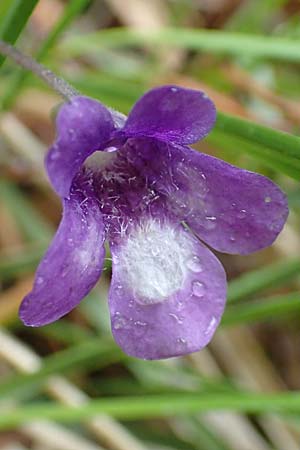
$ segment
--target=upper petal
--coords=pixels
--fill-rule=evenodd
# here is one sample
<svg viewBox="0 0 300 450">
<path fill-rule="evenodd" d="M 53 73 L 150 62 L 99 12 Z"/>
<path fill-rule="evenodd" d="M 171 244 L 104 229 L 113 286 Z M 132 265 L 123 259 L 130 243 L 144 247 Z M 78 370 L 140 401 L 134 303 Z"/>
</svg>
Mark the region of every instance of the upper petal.
<svg viewBox="0 0 300 450">
<path fill-rule="evenodd" d="M 58 194 L 63 197 L 68 197 L 73 178 L 76 174 L 87 157 L 97 150 L 102 149 L 105 144 L 109 139 L 110 135 L 114 128 L 114 121 L 112 115 L 107 108 L 97 101 L 87 97 L 79 96 L 71 99 L 70 103 L 65 103 L 61 108 L 58 113 L 56 121 L 57 127 L 57 137 L 55 142 L 48 152 L 46 159 L 46 166 L 50 180 Z"/>
<path fill-rule="evenodd" d="M 193 143 L 205 137 L 214 125 L 216 117 L 216 110 L 214 104 L 203 92 L 195 90 L 183 88 L 176 86 L 162 86 L 151 90 L 138 100 L 131 111 L 129 115 L 123 131 L 129 136 L 142 136 L 155 137 L 161 140 L 185 144 Z"/>
<path fill-rule="evenodd" d="M 238 168 L 211 156 L 194 151 L 188 148 L 169 146 L 167 159 L 170 165 L 170 178 L 164 182 L 169 185 L 169 203 L 171 210 L 176 212 L 191 228 L 202 239 L 213 248 L 221 252 L 243 254 L 254 252 L 272 244 L 282 229 L 288 216 L 288 208 L 286 196 L 275 183 L 262 175 Z"/>
<path fill-rule="evenodd" d="M 33 289 L 24 299 L 20 308 L 20 318 L 27 326 L 41 326 L 55 321 L 73 309 L 91 289 L 97 281 L 101 273 L 104 257 L 104 228 L 102 218 L 96 199 L 85 192 L 73 186 L 70 197 L 64 201 L 63 217 L 57 232 L 49 248 L 37 270 Z"/>
<path fill-rule="evenodd" d="M 113 335 L 116 341 L 124 351 L 130 355 L 145 359 L 161 359 L 197 351 L 206 345 L 211 339 L 219 323 L 224 307 L 226 296 L 226 277 L 222 266 L 213 254 L 191 234 L 180 225 L 163 218 L 162 211 L 162 221 L 150 217 L 139 220 L 131 227 L 121 244 L 111 246 L 113 265 L 113 273 L 109 299 Z"/>
</svg>

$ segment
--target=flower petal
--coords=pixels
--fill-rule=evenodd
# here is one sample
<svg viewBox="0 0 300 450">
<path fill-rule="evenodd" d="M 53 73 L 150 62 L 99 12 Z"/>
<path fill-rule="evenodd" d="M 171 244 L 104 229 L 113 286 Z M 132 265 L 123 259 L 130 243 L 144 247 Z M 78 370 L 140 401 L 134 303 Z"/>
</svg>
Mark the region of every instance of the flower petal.
<svg viewBox="0 0 300 450">
<path fill-rule="evenodd" d="M 227 253 L 246 254 L 259 250 L 272 244 L 282 229 L 288 216 L 288 208 L 286 196 L 270 179 L 258 174 L 238 168 L 211 156 L 194 151 L 188 148 L 168 146 L 168 154 L 165 158 L 169 160 L 170 168 L 169 180 L 165 175 L 164 181 L 169 187 L 169 204 L 171 211 L 175 212 L 199 237 L 216 250 Z"/>
<path fill-rule="evenodd" d="M 197 351 L 209 343 L 218 325 L 224 308 L 226 296 L 226 279 L 223 267 L 213 254 L 189 232 L 180 225 L 175 224 L 168 220 L 149 218 L 133 225 L 121 245 L 111 245 L 113 264 L 113 274 L 109 297 L 109 303 L 113 334 L 116 341 L 124 351 L 130 355 L 145 359 L 158 359 L 171 357 Z"/>
<path fill-rule="evenodd" d="M 114 128 L 114 123 L 113 118 L 108 109 L 99 102 L 90 98 L 78 96 L 73 98 L 69 103 L 65 103 L 61 108 L 58 113 L 56 121 L 57 125 L 57 139 L 49 151 L 46 158 L 46 166 L 50 180 L 58 194 L 63 197 L 68 197 L 70 188 L 74 177 L 87 157 L 97 150 L 102 149 L 105 144 L 109 139 L 110 135 Z"/>
<path fill-rule="evenodd" d="M 28 326 L 41 326 L 55 321 L 73 309 L 91 289 L 97 281 L 101 273 L 104 257 L 104 228 L 101 214 L 96 201 L 93 197 L 86 197 L 84 192 L 72 189 L 70 199 L 64 200 L 64 209 L 62 221 L 52 243 L 37 270 L 33 289 L 24 299 L 20 308 L 20 318 Z"/>
<path fill-rule="evenodd" d="M 214 104 L 203 92 L 174 86 L 164 86 L 152 89 L 148 92 L 135 104 L 128 117 L 127 121 L 123 130 L 127 136 L 141 136 L 154 137 L 160 140 L 185 144 L 193 143 L 205 137 L 214 125 L 216 117 L 216 112 Z"/>
</svg>

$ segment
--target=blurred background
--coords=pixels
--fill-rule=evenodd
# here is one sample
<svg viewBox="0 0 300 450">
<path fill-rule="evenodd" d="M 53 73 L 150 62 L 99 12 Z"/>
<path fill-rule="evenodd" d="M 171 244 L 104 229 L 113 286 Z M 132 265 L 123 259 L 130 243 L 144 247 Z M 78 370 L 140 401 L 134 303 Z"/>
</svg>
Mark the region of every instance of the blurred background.
<svg viewBox="0 0 300 450">
<path fill-rule="evenodd" d="M 54 116 L 61 99 L 35 77 L 22 71 L 10 61 L 4 61 L 0 75 L 0 450 L 100 450 L 295 450 L 300 449 L 300 406 L 296 415 L 279 413 L 276 404 L 264 408 L 265 394 L 275 394 L 284 399 L 286 391 L 300 391 L 300 240 L 299 236 L 300 192 L 300 159 L 279 156 L 269 148 L 220 127 L 195 147 L 244 168 L 264 174 L 276 181 L 288 195 L 291 212 L 283 233 L 271 248 L 246 257 L 219 255 L 230 280 L 228 306 L 222 324 L 208 348 L 189 356 L 156 362 L 141 361 L 127 356 L 112 342 L 106 299 L 111 274 L 109 254 L 101 281 L 85 301 L 66 317 L 49 326 L 33 329 L 24 327 L 18 319 L 18 307 L 23 297 L 31 288 L 35 269 L 60 220 L 61 206 L 47 180 L 43 165 L 44 156 L 55 135 Z M 152 86 L 171 83 L 203 90 L 214 100 L 219 111 L 299 136 L 300 110 L 300 2 L 296 0 L 55 0 L 26 1 L 0 0 L 0 37 L 13 43 L 65 78 L 80 91 L 126 114 L 139 96 Z M 93 407 L 96 398 L 110 405 L 73 419 L 63 413 L 50 416 L 52 406 L 73 406 L 81 411 Z M 207 399 L 240 399 L 240 405 L 214 409 L 211 402 L 192 412 L 192 393 Z M 254 409 L 243 407 L 243 392 L 253 395 L 257 405 Z M 135 398 L 141 399 L 139 412 L 131 412 Z M 31 414 L 33 405 L 41 405 L 40 414 Z M 186 398 L 187 406 L 180 407 L 182 398 Z"/>
</svg>

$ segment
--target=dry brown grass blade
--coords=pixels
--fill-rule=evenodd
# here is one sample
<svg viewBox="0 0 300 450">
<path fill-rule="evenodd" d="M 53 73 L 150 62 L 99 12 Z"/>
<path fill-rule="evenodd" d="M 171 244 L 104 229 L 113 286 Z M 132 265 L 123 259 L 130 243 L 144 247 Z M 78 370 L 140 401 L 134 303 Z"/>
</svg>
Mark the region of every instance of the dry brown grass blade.
<svg viewBox="0 0 300 450">
<path fill-rule="evenodd" d="M 240 89 L 254 96 L 262 99 L 278 108 L 288 120 L 298 126 L 300 122 L 300 105 L 298 101 L 287 99 L 275 93 L 269 88 L 261 84 L 245 71 L 231 64 L 227 64 L 222 71 L 224 77 Z"/>
<path fill-rule="evenodd" d="M 246 327 L 239 327 L 224 331 L 220 330 L 212 342 L 211 346 L 218 358 L 231 376 L 234 379 L 242 386 L 254 391 L 265 392 L 279 391 L 283 389 L 284 385 L 274 367 L 264 353 L 259 343 Z M 262 427 L 274 446 L 278 450 L 299 450 L 299 446 L 300 432 L 295 433 L 283 420 L 275 415 L 267 414 L 260 417 L 259 422 Z"/>
<path fill-rule="evenodd" d="M 26 277 L 19 280 L 10 288 L 0 293 L 0 324 L 6 323 L 13 319 L 17 316 L 17 312 L 21 302 L 24 297 L 31 289 L 33 280 L 32 276 Z"/>
<path fill-rule="evenodd" d="M 21 427 L 21 431 L 31 438 L 38 445 L 42 448 L 46 447 L 55 450 L 103 450 L 103 447 L 84 438 L 77 433 L 69 430 L 57 424 L 47 421 L 37 421 L 28 423 Z"/>
<path fill-rule="evenodd" d="M 11 247 L 16 245 L 19 246 L 21 245 L 23 240 L 20 232 L 16 223 L 14 219 L 10 213 L 7 207 L 4 203 L 0 201 L 0 248 L 8 250 Z"/>
<path fill-rule="evenodd" d="M 107 416 L 101 415 L 97 415 L 92 419 L 87 421 L 85 425 L 99 440 L 102 444 L 106 445 L 113 450 L 145 450 L 143 444 L 131 434 L 128 430 L 115 420 Z M 42 362 L 41 358 L 32 350 L 15 337 L 6 332 L 0 328 L 0 356 L 7 362 L 19 371 L 25 373 L 32 373 L 40 369 Z M 76 407 L 89 401 L 89 397 L 83 392 L 65 378 L 61 376 L 50 376 L 45 385 L 45 388 L 49 395 L 63 404 Z"/>
<path fill-rule="evenodd" d="M 44 155 L 46 151 L 46 148 L 42 142 L 12 113 L 4 113 L 0 119 L 0 133 L 5 141 L 10 145 L 14 153 L 18 154 L 20 156 L 35 170 L 39 172 L 39 177 L 44 177 L 43 163 Z"/>
<path fill-rule="evenodd" d="M 210 412 L 201 415 L 201 418 L 207 425 L 211 429 L 233 450 L 271 450 L 269 445 L 249 420 L 249 419 L 241 414 L 230 412 Z M 208 348 L 194 354 L 189 355 L 188 358 L 194 367 L 203 375 L 207 377 L 211 377 L 215 380 L 219 378 L 222 374 L 217 361 L 209 349 Z"/>
<path fill-rule="evenodd" d="M 138 29 L 156 29 L 166 25 L 168 21 L 168 17 L 166 3 L 161 0 L 144 0 L 126 0 L 126 3 L 122 0 L 106 0 L 107 3 L 119 19 L 126 25 Z"/>
</svg>

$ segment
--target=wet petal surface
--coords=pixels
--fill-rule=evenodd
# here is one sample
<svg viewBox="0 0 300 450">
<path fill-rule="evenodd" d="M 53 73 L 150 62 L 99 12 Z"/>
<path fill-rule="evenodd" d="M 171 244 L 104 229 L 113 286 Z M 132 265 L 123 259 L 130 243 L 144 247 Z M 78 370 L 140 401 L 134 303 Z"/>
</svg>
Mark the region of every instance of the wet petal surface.
<svg viewBox="0 0 300 450">
<path fill-rule="evenodd" d="M 214 104 L 203 92 L 174 86 L 163 86 L 151 90 L 138 100 L 129 115 L 126 123 L 124 129 L 125 134 L 132 136 L 142 136 L 155 137 L 161 140 L 186 144 L 193 143 L 205 137 L 214 125 L 216 117 L 216 112 Z"/>
<path fill-rule="evenodd" d="M 69 312 L 77 305 L 96 283 L 101 273 L 104 257 L 104 227 L 102 217 L 96 200 L 91 194 L 87 197 L 85 192 L 77 186 L 73 186 L 70 198 L 64 201 L 64 208 L 63 217 L 54 239 L 37 270 L 33 289 L 24 299 L 20 308 L 20 318 L 28 326 L 40 326 L 53 322 Z"/>
<path fill-rule="evenodd" d="M 70 103 L 65 103 L 61 108 L 58 113 L 56 121 L 57 127 L 57 138 L 47 155 L 46 160 L 46 166 L 51 183 L 58 194 L 63 197 L 68 197 L 70 188 L 74 177 L 87 157 L 93 153 L 97 149 L 104 149 L 105 144 L 109 139 L 114 127 L 113 117 L 106 107 L 96 100 L 86 97 L 74 97 Z"/>
<path fill-rule="evenodd" d="M 205 242 L 218 251 L 227 253 L 246 254 L 259 250 L 272 244 L 282 229 L 288 215 L 288 208 L 286 196 L 275 183 L 261 175 L 238 168 L 211 156 L 194 151 L 190 148 L 169 146 L 168 151 L 169 177 L 165 176 L 165 183 L 169 185 L 168 203 L 171 210 L 187 223 L 190 228 Z"/>
<path fill-rule="evenodd" d="M 109 306 L 111 315 L 112 331 L 116 341 L 124 351 L 130 355 L 146 359 L 155 359 L 166 358 L 196 351 L 205 346 L 211 339 L 223 313 L 226 295 L 226 277 L 222 266 L 213 254 L 193 236 L 181 226 L 167 220 L 160 221 L 149 217 L 142 221 L 138 221 L 128 229 L 126 235 L 121 244 L 112 244 L 113 274 L 109 297 Z"/>
</svg>

